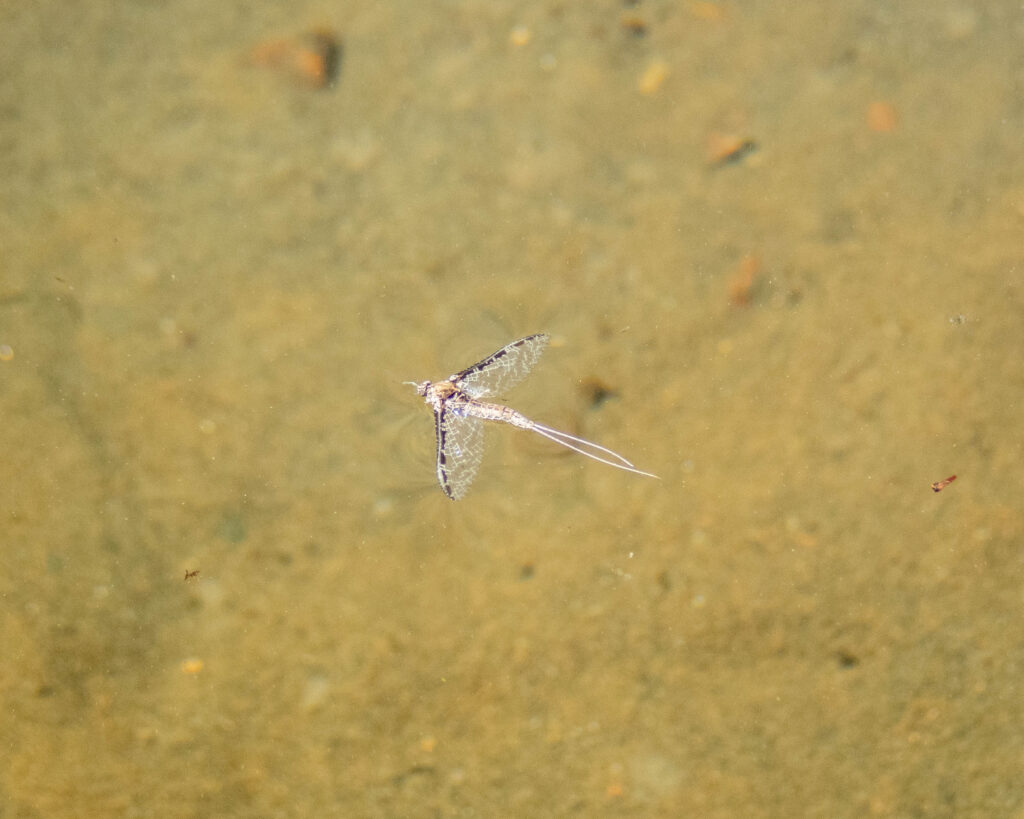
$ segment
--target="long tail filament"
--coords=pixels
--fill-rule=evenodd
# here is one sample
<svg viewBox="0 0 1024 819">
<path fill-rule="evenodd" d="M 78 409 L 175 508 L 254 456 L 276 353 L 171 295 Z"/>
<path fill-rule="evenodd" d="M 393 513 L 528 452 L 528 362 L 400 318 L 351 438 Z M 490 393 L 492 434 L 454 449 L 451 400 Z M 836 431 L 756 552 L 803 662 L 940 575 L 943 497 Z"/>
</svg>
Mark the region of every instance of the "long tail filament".
<svg viewBox="0 0 1024 819">
<path fill-rule="evenodd" d="M 658 476 L 638 469 L 627 459 L 611 450 L 592 442 L 534 422 L 531 430 L 562 446 L 566 447 L 592 459 L 613 467 L 644 476 L 658 478 Z M 582 447 L 587 447 L 609 455 L 616 460 L 610 460 Z"/>
</svg>

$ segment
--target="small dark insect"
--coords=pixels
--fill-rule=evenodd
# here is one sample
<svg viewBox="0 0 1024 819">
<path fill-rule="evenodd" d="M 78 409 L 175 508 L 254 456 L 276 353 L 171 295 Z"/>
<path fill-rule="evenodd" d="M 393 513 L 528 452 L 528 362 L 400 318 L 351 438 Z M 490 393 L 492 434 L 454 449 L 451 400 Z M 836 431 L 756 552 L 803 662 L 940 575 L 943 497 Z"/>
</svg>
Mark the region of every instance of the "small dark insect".
<svg viewBox="0 0 1024 819">
<path fill-rule="evenodd" d="M 198 577 L 200 570 L 190 570 L 185 569 L 184 580 L 186 581 Z"/>
<path fill-rule="evenodd" d="M 931 484 L 931 487 L 934 492 L 939 492 L 955 480 L 957 476 L 953 475 L 945 479 Z"/>
</svg>

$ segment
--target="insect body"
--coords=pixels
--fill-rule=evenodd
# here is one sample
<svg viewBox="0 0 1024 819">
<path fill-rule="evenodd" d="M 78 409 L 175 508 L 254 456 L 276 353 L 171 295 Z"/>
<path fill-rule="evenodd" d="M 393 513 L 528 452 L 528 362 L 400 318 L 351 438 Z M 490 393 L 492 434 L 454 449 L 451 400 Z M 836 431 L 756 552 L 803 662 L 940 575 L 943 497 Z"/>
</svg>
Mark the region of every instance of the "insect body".
<svg viewBox="0 0 1024 819">
<path fill-rule="evenodd" d="M 549 340 L 547 334 L 535 334 L 514 341 L 477 363 L 439 382 L 409 382 L 434 410 L 437 451 L 436 466 L 439 483 L 446 495 L 457 501 L 465 495 L 479 468 L 483 454 L 483 421 L 496 421 L 534 432 L 597 461 L 647 477 L 658 477 L 640 470 L 622 456 L 597 444 L 535 422 L 512 408 L 481 399 L 502 394 L 524 378 L 539 358 Z"/>
</svg>

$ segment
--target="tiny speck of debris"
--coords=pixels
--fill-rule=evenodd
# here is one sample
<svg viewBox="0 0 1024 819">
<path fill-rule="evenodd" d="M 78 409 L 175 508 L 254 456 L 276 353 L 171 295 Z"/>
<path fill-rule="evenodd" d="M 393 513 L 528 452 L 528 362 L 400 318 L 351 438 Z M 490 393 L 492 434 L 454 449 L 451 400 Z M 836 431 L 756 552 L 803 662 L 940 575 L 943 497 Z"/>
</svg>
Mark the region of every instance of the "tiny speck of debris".
<svg viewBox="0 0 1024 819">
<path fill-rule="evenodd" d="M 739 137 L 734 135 L 713 134 L 709 139 L 708 150 L 708 163 L 713 167 L 719 167 L 738 164 L 759 149 L 757 142 L 752 139 Z"/>
<path fill-rule="evenodd" d="M 655 94 L 669 77 L 670 69 L 668 62 L 661 59 L 654 59 L 647 67 L 638 81 L 637 88 L 640 93 L 647 96 Z"/>
<path fill-rule="evenodd" d="M 0 361 L 5 362 L 11 361 L 14 356 L 14 352 L 11 346 L 5 344 L 0 346 Z"/>
<path fill-rule="evenodd" d="M 532 33 L 528 26 L 522 25 L 516 25 L 511 31 L 509 37 L 510 44 L 516 47 L 523 47 L 529 44 L 532 38 Z"/>
<path fill-rule="evenodd" d="M 625 14 L 620 21 L 620 25 L 624 31 L 636 37 L 644 37 L 647 33 L 647 25 L 645 20 L 638 14 Z"/>
<path fill-rule="evenodd" d="M 535 575 L 535 566 L 531 563 L 525 563 L 520 568 L 519 576 L 520 580 L 527 580 L 532 579 Z"/>
<path fill-rule="evenodd" d="M 199 574 L 199 570 L 189 570 L 185 569 L 184 580 L 186 581 L 191 580 L 197 578 Z"/>
<path fill-rule="evenodd" d="M 199 673 L 203 670 L 204 664 L 201 659 L 191 658 L 182 662 L 182 666 L 181 667 L 183 672 L 190 675 L 195 675 Z"/>
<path fill-rule="evenodd" d="M 869 105 L 865 115 L 868 128 L 875 133 L 889 133 L 897 129 L 899 118 L 897 110 L 892 104 L 882 101 L 876 101 Z"/>
<path fill-rule="evenodd" d="M 762 266 L 760 256 L 754 253 L 747 253 L 740 261 L 730 280 L 728 287 L 729 293 L 729 300 L 733 306 L 747 306 L 751 301 L 753 292 L 761 271 Z"/>
<path fill-rule="evenodd" d="M 298 81 L 311 87 L 320 89 L 334 87 L 340 72 L 343 53 L 343 45 L 339 36 L 329 29 L 315 29 L 295 37 L 267 40 L 254 47 L 250 53 L 250 59 L 252 63 L 280 70 Z"/>
<path fill-rule="evenodd" d="M 606 383 L 595 377 L 591 377 L 582 380 L 580 383 L 580 389 L 583 394 L 592 408 L 598 408 L 606 401 L 617 396 L 616 391 Z"/>
</svg>

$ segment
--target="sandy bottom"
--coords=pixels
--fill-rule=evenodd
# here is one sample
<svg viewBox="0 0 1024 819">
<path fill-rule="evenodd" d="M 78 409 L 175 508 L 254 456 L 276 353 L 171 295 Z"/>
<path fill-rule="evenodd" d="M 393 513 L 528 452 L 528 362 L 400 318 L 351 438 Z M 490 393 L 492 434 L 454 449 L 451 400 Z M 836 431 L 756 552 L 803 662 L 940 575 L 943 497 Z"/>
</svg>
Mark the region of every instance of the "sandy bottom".
<svg viewBox="0 0 1024 819">
<path fill-rule="evenodd" d="M 73 4 L 56 16 L 19 3 L 0 11 L 0 451 L 3 661 L 0 665 L 0 816 L 379 816 L 1024 817 L 1024 537 L 1021 409 L 1024 396 L 1024 134 L 1022 21 L 1019 3 L 615 3 L 294 3 L 280 9 L 182 0 L 159 4 Z M 513 428 L 490 428 L 487 458 L 467 499 L 453 504 L 438 491 L 430 411 L 403 381 L 444 378 L 521 334 L 550 332 L 553 345 L 508 402 L 531 417 L 618 450 L 660 481 L 608 469 Z M 316 72 L 325 42 L 341 56 L 333 84 Z"/>
</svg>

